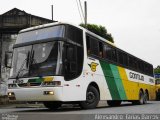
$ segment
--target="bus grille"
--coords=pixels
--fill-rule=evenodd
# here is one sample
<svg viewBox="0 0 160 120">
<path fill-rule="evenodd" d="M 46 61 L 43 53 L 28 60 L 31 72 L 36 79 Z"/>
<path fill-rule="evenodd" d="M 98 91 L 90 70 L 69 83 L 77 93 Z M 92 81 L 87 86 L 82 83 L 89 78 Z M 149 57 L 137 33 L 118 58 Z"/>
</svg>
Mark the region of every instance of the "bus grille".
<svg viewBox="0 0 160 120">
<path fill-rule="evenodd" d="M 19 87 L 25 87 L 36 86 L 40 86 L 42 84 L 40 83 L 25 83 L 21 84 L 18 84 Z"/>
</svg>

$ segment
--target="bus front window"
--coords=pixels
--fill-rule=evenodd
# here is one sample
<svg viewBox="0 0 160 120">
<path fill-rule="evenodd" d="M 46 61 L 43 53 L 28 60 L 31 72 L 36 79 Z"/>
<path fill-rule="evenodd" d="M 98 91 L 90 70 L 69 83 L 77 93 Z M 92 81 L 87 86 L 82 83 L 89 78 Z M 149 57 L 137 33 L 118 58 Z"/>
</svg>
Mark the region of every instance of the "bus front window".
<svg viewBox="0 0 160 120">
<path fill-rule="evenodd" d="M 12 63 L 13 71 L 11 75 L 11 77 L 15 77 L 14 78 L 21 76 L 25 76 L 24 77 L 28 76 L 28 71 L 29 71 L 27 66 L 28 62 L 28 60 L 31 48 L 33 47 L 31 46 L 25 46 L 23 47 L 15 48 L 13 54 L 13 61 Z"/>
<path fill-rule="evenodd" d="M 60 74 L 56 72 L 57 66 L 57 64 L 60 64 L 58 59 L 59 58 L 58 55 L 58 42 L 47 42 L 49 43 L 45 43 L 37 44 L 33 45 L 33 50 L 31 58 L 30 71 L 30 76 L 42 76 L 53 75 Z"/>
<path fill-rule="evenodd" d="M 15 48 L 14 52 L 13 67 L 13 72 L 11 76 L 12 78 L 27 77 L 39 77 L 57 75 L 61 75 L 62 73 L 61 51 L 62 47 L 60 47 L 62 44 L 62 42 L 54 41 L 53 42 L 41 43 L 23 47 Z"/>
</svg>

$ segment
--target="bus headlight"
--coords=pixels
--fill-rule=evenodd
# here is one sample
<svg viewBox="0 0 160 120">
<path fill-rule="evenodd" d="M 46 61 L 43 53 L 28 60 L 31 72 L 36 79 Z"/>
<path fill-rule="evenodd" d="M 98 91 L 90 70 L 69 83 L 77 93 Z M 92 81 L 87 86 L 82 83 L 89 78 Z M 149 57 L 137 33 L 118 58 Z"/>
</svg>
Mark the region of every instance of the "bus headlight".
<svg viewBox="0 0 160 120">
<path fill-rule="evenodd" d="M 16 95 L 12 92 L 8 92 L 8 97 L 12 97 Z"/>
<path fill-rule="evenodd" d="M 44 86 L 50 87 L 57 86 L 61 86 L 61 81 L 45 81 L 47 82 L 43 82 L 42 85 L 42 86 L 46 87 Z"/>
<path fill-rule="evenodd" d="M 16 98 L 14 92 L 8 92 L 8 96 L 9 100 L 16 100 Z"/>
</svg>

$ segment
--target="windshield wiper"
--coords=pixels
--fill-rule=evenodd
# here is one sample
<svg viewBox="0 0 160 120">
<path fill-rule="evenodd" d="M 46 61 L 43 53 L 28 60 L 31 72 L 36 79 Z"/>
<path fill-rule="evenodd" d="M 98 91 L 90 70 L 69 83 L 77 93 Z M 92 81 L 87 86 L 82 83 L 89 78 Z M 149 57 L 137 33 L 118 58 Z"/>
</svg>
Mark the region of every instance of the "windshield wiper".
<svg viewBox="0 0 160 120">
<path fill-rule="evenodd" d="M 17 73 L 16 78 L 16 79 L 20 79 L 19 78 L 20 73 L 24 71 L 25 70 L 29 70 L 27 69 L 23 69 L 23 68 L 26 62 L 26 66 L 28 69 L 29 65 L 29 61 L 30 51 L 28 51 L 27 56 L 27 57 L 23 62 L 20 67 L 20 68 Z"/>
</svg>

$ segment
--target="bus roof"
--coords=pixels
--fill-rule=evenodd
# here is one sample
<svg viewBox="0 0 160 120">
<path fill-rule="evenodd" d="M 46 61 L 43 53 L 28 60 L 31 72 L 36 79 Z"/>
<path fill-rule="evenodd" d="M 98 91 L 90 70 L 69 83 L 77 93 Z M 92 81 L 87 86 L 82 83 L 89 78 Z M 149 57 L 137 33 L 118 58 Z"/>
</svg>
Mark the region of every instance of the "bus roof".
<svg viewBox="0 0 160 120">
<path fill-rule="evenodd" d="M 74 26 L 82 30 L 83 30 L 93 36 L 100 39 L 101 40 L 108 43 L 109 44 L 110 44 L 115 47 L 115 44 L 98 35 L 80 26 L 75 25 L 71 23 L 61 22 L 52 22 L 54 23 L 50 23 L 41 25 L 28 28 L 22 30 L 18 33 L 22 33 L 35 30 L 40 29 L 41 29 L 54 26 L 57 25 L 64 24 L 68 25 L 66 24 Z"/>
</svg>

